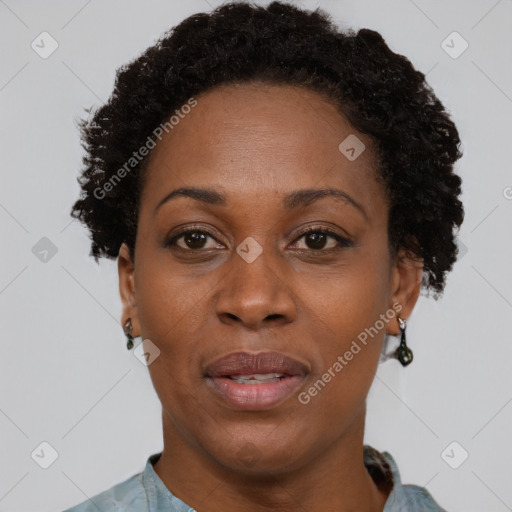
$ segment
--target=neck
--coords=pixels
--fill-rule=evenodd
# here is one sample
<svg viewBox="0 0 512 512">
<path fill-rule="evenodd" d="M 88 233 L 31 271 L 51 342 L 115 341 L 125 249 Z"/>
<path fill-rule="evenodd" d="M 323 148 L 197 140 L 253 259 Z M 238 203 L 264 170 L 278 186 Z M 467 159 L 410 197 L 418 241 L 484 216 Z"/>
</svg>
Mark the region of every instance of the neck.
<svg viewBox="0 0 512 512">
<path fill-rule="evenodd" d="M 274 472 L 252 468 L 251 472 L 241 472 L 223 465 L 200 448 L 190 445 L 179 432 L 170 418 L 163 412 L 164 447 L 162 454 L 153 468 L 166 486 L 175 496 L 194 508 L 205 512 L 223 510 L 243 510 L 247 512 L 260 512 L 272 510 L 286 510 L 290 512 L 323 512 L 327 510 L 336 510 L 340 512 L 382 512 L 388 493 L 376 486 L 363 463 L 363 443 L 365 410 L 363 410 L 348 432 L 344 432 L 329 448 L 291 471 Z"/>
</svg>

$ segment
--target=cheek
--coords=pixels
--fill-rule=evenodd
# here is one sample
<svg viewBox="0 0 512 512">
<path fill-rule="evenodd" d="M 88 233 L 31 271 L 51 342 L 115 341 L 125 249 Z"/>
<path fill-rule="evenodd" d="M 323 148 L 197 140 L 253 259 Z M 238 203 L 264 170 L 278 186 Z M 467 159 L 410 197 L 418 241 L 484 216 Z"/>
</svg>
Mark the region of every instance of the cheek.
<svg viewBox="0 0 512 512">
<path fill-rule="evenodd" d="M 171 267 L 166 265 L 146 264 L 141 265 L 136 283 L 137 297 L 137 310 L 143 339 L 148 339 L 157 346 L 160 352 L 158 356 L 148 367 L 155 391 L 163 404 L 170 408 L 182 408 L 192 404 L 195 392 L 193 388 L 198 384 L 199 372 L 197 357 L 197 340 L 204 340 L 199 331 L 204 324 L 204 319 L 200 317 L 202 309 L 205 305 L 208 284 L 202 280 L 196 280 L 192 284 L 190 279 L 185 279 L 173 273 Z"/>
<path fill-rule="evenodd" d="M 340 411 L 354 410 L 359 402 L 363 401 L 371 385 L 379 359 L 385 334 L 385 323 L 381 319 L 386 310 L 388 299 L 387 293 L 388 287 L 386 268 L 378 259 L 370 256 L 366 258 L 359 258 L 357 263 L 347 266 L 336 273 L 314 278 L 314 283 L 304 282 L 303 294 L 308 297 L 310 321 L 315 324 L 314 337 L 318 362 L 315 368 L 314 385 L 308 388 L 304 401 L 308 401 L 316 407 L 322 407 L 322 403 L 336 403 L 335 407 Z"/>
<path fill-rule="evenodd" d="M 386 258 L 379 256 L 379 251 L 360 250 L 348 259 L 341 265 L 331 268 L 327 271 L 301 274 L 296 283 L 297 294 L 305 308 L 305 316 L 309 316 L 308 321 L 317 323 L 318 327 L 322 327 L 342 344 L 347 342 L 352 337 L 356 337 L 362 330 L 373 325 L 388 305 L 389 275 Z"/>
<path fill-rule="evenodd" d="M 190 349 L 187 345 L 194 337 L 194 333 L 203 323 L 201 313 L 205 307 L 209 290 L 211 291 L 214 281 L 204 277 L 196 279 L 192 276 L 193 270 L 176 272 L 165 258 L 156 258 L 151 262 L 141 264 L 141 269 L 136 269 L 137 311 L 144 338 L 149 338 L 163 350 L 172 355 L 174 350 L 178 351 Z"/>
</svg>

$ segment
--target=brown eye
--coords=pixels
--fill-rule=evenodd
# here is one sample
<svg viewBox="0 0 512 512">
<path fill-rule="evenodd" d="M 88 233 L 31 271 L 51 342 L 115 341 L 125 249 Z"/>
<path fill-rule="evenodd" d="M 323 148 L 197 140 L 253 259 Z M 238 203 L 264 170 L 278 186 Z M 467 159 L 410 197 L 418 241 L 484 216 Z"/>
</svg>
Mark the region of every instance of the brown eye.
<svg viewBox="0 0 512 512">
<path fill-rule="evenodd" d="M 331 238 L 326 235 L 321 233 L 310 233 L 304 236 L 305 241 L 309 248 L 314 249 L 324 249 L 328 238 Z"/>
<path fill-rule="evenodd" d="M 312 228 L 304 232 L 298 237 L 294 243 L 296 244 L 299 240 L 304 239 L 306 246 L 305 250 L 320 251 L 325 250 L 327 251 L 333 249 L 352 246 L 352 242 L 346 238 L 339 235 L 335 232 L 326 228 L 321 227 L 317 228 Z M 329 239 L 332 239 L 328 247 L 326 247 Z"/>
<path fill-rule="evenodd" d="M 217 244 L 211 247 L 205 247 L 208 239 L 209 238 L 216 241 L 212 235 L 208 232 L 203 230 L 199 230 L 191 230 L 185 231 L 171 237 L 165 242 L 165 246 L 175 246 L 181 249 L 188 250 L 195 250 L 216 248 Z M 183 241 L 181 244 L 177 242 L 182 239 Z"/>
<path fill-rule="evenodd" d="M 199 232 L 190 232 L 183 235 L 182 236 L 184 242 L 188 247 L 192 249 L 196 249 L 203 248 L 205 244 L 207 236 L 203 233 Z"/>
</svg>

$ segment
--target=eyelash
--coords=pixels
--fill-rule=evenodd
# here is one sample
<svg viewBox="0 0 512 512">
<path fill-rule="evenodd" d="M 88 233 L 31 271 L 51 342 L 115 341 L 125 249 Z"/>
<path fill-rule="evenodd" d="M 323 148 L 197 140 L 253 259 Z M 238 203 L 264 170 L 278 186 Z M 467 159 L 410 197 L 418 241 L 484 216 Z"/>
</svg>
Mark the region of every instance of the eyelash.
<svg viewBox="0 0 512 512">
<path fill-rule="evenodd" d="M 295 243 L 305 236 L 312 233 L 327 235 L 338 242 L 338 246 L 327 249 L 302 249 L 302 251 L 310 251 L 318 253 L 321 252 L 330 252 L 334 250 L 351 247 L 353 246 L 352 241 L 325 227 L 320 226 L 318 227 L 311 227 L 299 233 L 293 242 Z M 203 228 L 198 228 L 190 227 L 185 230 L 177 233 L 165 241 L 164 246 L 165 247 L 176 245 L 176 242 L 185 235 L 193 233 L 201 233 L 207 235 L 218 242 L 213 234 Z M 178 248 L 186 251 L 197 252 L 205 249 L 194 249 L 179 247 Z"/>
<path fill-rule="evenodd" d="M 327 249 L 308 249 L 314 252 L 327 252 L 333 250 L 350 247 L 353 245 L 351 240 L 340 235 L 334 231 L 330 229 L 325 227 L 320 226 L 318 227 L 310 227 L 299 233 L 293 244 L 305 236 L 312 233 L 319 234 L 327 235 L 334 239 L 338 242 L 338 246 L 333 248 Z"/>
</svg>

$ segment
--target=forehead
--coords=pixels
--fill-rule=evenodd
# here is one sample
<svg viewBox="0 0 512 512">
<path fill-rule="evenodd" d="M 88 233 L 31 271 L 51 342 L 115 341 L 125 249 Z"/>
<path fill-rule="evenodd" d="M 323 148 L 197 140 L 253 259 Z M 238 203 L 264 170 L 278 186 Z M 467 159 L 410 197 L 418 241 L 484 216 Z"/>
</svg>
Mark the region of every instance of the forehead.
<svg viewBox="0 0 512 512">
<path fill-rule="evenodd" d="M 154 148 L 150 157 L 143 191 L 142 204 L 155 205 L 166 191 L 183 186 L 199 186 L 222 189 L 228 197 L 235 196 L 243 201 L 250 197 L 268 197 L 277 191 L 290 192 L 300 188 L 334 186 L 343 188 L 361 202 L 366 202 L 369 209 L 377 207 L 375 195 L 383 192 L 375 179 L 375 163 L 371 139 L 355 130 L 332 102 L 316 92 L 301 87 L 259 83 L 220 86 L 196 97 L 197 104 L 186 114 L 182 114 L 177 122 Z M 362 144 L 355 149 L 365 148 L 356 159 L 350 159 L 339 149 L 344 140 Z"/>
</svg>

